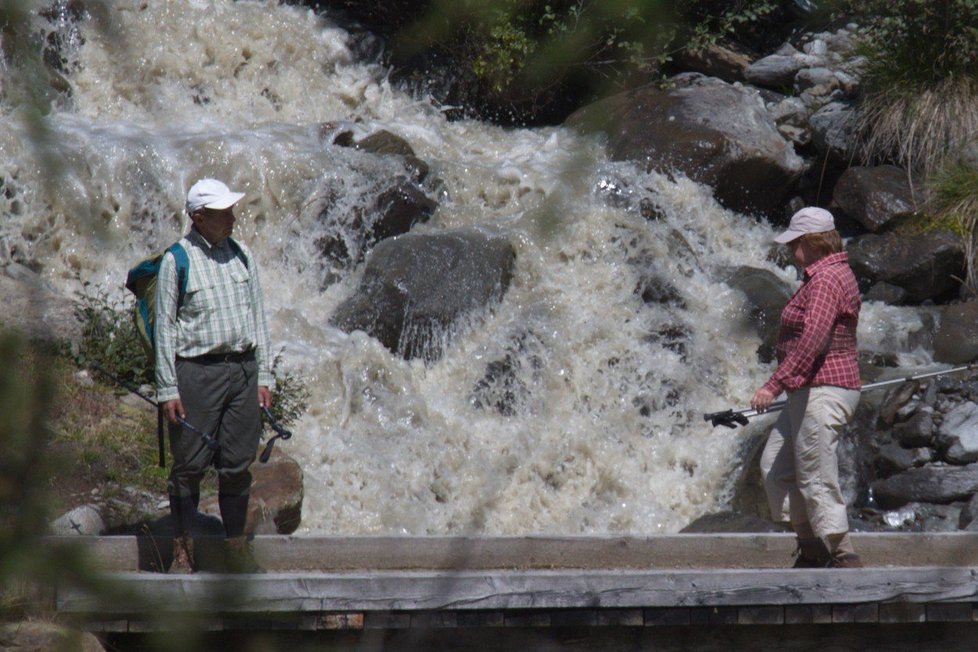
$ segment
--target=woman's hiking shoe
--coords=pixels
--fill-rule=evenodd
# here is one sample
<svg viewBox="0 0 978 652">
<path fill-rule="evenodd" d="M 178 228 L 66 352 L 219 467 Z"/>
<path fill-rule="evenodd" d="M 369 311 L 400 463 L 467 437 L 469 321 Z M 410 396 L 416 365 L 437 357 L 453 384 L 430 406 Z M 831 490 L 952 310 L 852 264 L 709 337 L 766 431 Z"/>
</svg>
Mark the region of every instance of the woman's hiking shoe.
<svg viewBox="0 0 978 652">
<path fill-rule="evenodd" d="M 797 539 L 798 546 L 795 552 L 796 559 L 792 568 L 824 568 L 830 565 L 831 559 L 827 548 L 822 540 L 817 538 L 810 539 Z"/>
</svg>

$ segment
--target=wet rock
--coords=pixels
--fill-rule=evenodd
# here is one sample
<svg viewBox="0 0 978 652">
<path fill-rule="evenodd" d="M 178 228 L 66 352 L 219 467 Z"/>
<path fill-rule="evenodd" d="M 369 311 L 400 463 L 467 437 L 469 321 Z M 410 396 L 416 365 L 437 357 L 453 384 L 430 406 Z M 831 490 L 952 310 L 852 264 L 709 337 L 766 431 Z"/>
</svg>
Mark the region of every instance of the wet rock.
<svg viewBox="0 0 978 652">
<path fill-rule="evenodd" d="M 863 292 L 879 282 L 886 282 L 905 289 L 909 303 L 921 303 L 928 300 L 940 301 L 958 290 L 964 267 L 964 251 L 960 238 L 947 231 L 931 231 L 907 237 L 888 232 L 881 235 L 868 234 L 855 238 L 847 248 L 850 264 Z"/>
<path fill-rule="evenodd" d="M 905 171 L 895 166 L 888 165 L 875 167 L 853 167 L 846 170 L 838 180 L 833 191 L 833 202 L 848 216 L 854 219 L 869 232 L 877 232 L 885 228 L 896 218 L 908 215 L 915 211 L 915 206 L 910 185 Z"/>
<path fill-rule="evenodd" d="M 430 361 L 440 357 L 445 343 L 450 337 L 449 329 L 461 319 L 500 300 L 508 287 L 515 263 L 515 251 L 506 239 L 466 230 L 427 235 L 409 234 L 380 242 L 369 256 L 361 283 L 355 294 L 340 305 L 330 321 L 345 331 L 361 330 L 376 338 L 390 350 L 406 358 L 423 358 Z"/>
<path fill-rule="evenodd" d="M 763 341 L 758 355 L 761 361 L 767 362 L 774 359 L 774 349 L 776 345 L 780 326 L 780 313 L 793 292 L 781 279 L 768 270 L 743 266 L 733 270 L 727 278 L 727 285 L 744 293 L 746 298 L 747 320 L 755 329 Z"/>
<path fill-rule="evenodd" d="M 944 416 L 943 420 L 937 432 L 937 445 L 943 452 L 944 458 L 949 462 L 957 464 L 967 464 L 978 460 L 978 404 L 968 401 L 956 407 Z"/>
<path fill-rule="evenodd" d="M 938 326 L 936 327 L 934 339 L 934 357 L 936 361 L 952 364 L 968 363 L 978 358 L 978 331 L 975 327 L 978 322 L 978 301 L 970 301 L 964 303 L 948 305 L 943 308 Z"/>
<path fill-rule="evenodd" d="M 696 74 L 685 74 L 672 78 L 673 88 L 664 88 L 650 84 L 597 102 L 574 113 L 565 124 L 584 131 L 598 131 L 607 134 L 609 155 L 615 160 L 633 160 L 645 163 L 648 169 L 667 173 L 678 172 L 714 188 L 717 200 L 726 207 L 743 212 L 757 211 L 777 215 L 806 165 L 778 130 L 757 92 Z"/>
<path fill-rule="evenodd" d="M 872 484 L 877 503 L 884 509 L 893 509 L 912 502 L 919 502 L 947 504 L 957 501 L 967 501 L 978 489 L 978 464 L 973 463 L 966 466 L 947 466 L 933 464 L 914 469 L 877 481 Z"/>
</svg>

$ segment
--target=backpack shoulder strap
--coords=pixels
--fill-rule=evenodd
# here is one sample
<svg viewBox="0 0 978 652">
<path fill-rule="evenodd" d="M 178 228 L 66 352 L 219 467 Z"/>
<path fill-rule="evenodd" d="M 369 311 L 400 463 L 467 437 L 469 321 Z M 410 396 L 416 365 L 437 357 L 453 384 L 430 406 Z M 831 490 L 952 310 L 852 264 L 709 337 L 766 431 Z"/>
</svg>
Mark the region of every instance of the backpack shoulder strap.
<svg viewBox="0 0 978 652">
<path fill-rule="evenodd" d="M 175 261 L 178 283 L 178 297 L 177 306 L 181 305 L 186 292 L 189 272 L 189 257 L 183 245 L 178 241 L 173 244 L 166 250 L 173 255 Z"/>
</svg>

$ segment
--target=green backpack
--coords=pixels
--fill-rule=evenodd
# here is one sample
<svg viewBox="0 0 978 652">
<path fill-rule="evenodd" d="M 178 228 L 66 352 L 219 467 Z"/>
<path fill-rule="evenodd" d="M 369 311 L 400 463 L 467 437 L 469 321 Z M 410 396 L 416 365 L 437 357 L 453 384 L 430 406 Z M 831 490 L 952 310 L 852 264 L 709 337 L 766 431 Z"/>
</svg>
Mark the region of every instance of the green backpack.
<svg viewBox="0 0 978 652">
<path fill-rule="evenodd" d="M 185 296 L 189 272 L 189 260 L 186 249 L 178 241 L 162 252 L 145 259 L 129 270 L 125 286 L 136 296 L 133 314 L 134 322 L 144 348 L 151 361 L 155 361 L 155 335 L 154 331 L 156 291 L 157 279 L 162 259 L 167 252 L 172 253 L 175 259 L 178 282 L 178 291 L 177 308 L 181 305 Z M 228 238 L 228 242 L 233 251 L 247 267 L 249 261 L 240 247 L 233 239 Z"/>
<path fill-rule="evenodd" d="M 165 251 L 145 259 L 129 270 L 125 286 L 135 295 L 133 319 L 144 349 L 151 360 L 155 360 L 155 337 L 154 333 L 156 290 L 158 275 L 164 255 L 168 252 L 173 254 L 176 264 L 178 283 L 178 308 L 185 296 L 189 271 L 189 258 L 183 246 L 178 242 L 168 247 Z"/>
</svg>

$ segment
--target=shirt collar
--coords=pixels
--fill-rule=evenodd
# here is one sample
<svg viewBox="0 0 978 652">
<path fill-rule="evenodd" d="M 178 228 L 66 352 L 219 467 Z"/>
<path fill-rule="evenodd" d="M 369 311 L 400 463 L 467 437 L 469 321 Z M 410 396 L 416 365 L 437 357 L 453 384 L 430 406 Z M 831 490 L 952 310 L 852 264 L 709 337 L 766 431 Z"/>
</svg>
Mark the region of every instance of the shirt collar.
<svg viewBox="0 0 978 652">
<path fill-rule="evenodd" d="M 227 246 L 227 238 L 224 239 L 217 243 L 212 245 L 196 228 L 195 226 L 191 225 L 190 231 L 186 236 L 188 240 L 208 250 L 218 249 L 222 249 Z"/>
<path fill-rule="evenodd" d="M 805 278 L 810 278 L 820 271 L 833 265 L 840 264 L 848 264 L 848 259 L 847 252 L 841 252 L 833 253 L 823 257 L 805 268 L 804 273 Z"/>
</svg>

